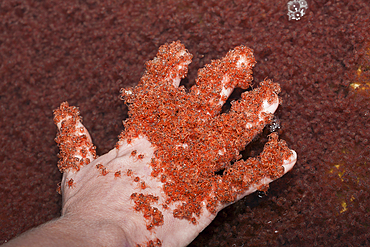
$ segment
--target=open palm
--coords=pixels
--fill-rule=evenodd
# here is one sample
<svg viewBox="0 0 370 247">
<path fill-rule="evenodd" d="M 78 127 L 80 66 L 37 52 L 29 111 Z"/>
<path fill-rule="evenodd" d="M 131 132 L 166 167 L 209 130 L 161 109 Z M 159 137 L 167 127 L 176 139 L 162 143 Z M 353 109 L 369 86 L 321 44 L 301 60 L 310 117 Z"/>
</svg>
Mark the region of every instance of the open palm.
<svg viewBox="0 0 370 247">
<path fill-rule="evenodd" d="M 77 108 L 64 103 L 54 113 L 59 132 L 56 139 L 60 149 L 59 169 L 64 173 L 61 188 L 63 196 L 63 204 L 62 215 L 84 214 L 96 218 L 98 222 L 108 222 L 122 229 L 125 240 L 129 245 L 170 246 L 184 246 L 190 243 L 214 218 L 221 209 L 258 189 L 265 190 L 270 182 L 282 176 L 292 168 L 296 161 L 296 153 L 288 148 L 284 141 L 279 141 L 276 133 L 271 134 L 262 153 L 256 158 L 241 160 L 240 152 L 272 119 L 273 114 L 279 105 L 279 85 L 268 80 L 262 82 L 260 87 L 242 94 L 242 98 L 232 103 L 231 109 L 226 113 L 221 113 L 222 107 L 235 87 L 248 88 L 252 80 L 252 69 L 255 63 L 251 49 L 241 46 L 231 51 L 221 60 L 216 60 L 199 71 L 196 83 L 189 92 L 179 86 L 180 80 L 186 76 L 188 65 L 191 61 L 191 55 L 179 41 L 160 47 L 157 57 L 148 62 L 146 72 L 136 87 L 121 90 L 121 95 L 129 107 L 129 117 L 124 123 L 125 127 L 115 148 L 103 156 L 97 157 L 89 134 L 81 122 Z"/>
</svg>

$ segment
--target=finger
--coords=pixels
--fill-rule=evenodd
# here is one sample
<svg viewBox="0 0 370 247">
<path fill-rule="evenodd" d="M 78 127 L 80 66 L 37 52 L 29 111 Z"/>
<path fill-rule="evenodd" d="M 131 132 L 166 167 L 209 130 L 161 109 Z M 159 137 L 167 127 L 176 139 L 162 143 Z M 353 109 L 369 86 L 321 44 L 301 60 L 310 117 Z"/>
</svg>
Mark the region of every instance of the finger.
<svg viewBox="0 0 370 247">
<path fill-rule="evenodd" d="M 256 191 L 256 190 L 267 191 L 268 187 L 268 184 L 285 174 L 292 169 L 297 159 L 297 155 L 295 151 L 289 149 L 285 141 L 281 140 L 279 142 L 277 133 L 273 133 L 269 136 L 269 140 L 266 144 L 262 153 L 256 158 L 250 158 L 246 160 L 241 160 L 236 162 L 231 166 L 226 169 L 222 178 L 222 181 L 226 187 L 223 188 L 229 188 L 230 192 L 215 192 L 219 195 L 221 194 L 226 195 L 220 201 L 225 202 L 220 206 L 222 208 Z"/>
<path fill-rule="evenodd" d="M 179 102 L 181 101 L 185 102 L 185 92 L 184 88 L 178 89 L 181 79 L 186 76 L 192 56 L 186 49 L 184 45 L 177 41 L 170 44 L 166 44 L 160 47 L 156 57 L 152 60 L 146 63 L 146 70 L 138 85 L 132 88 L 121 89 L 121 98 L 129 107 L 130 118 L 142 118 L 140 125 L 145 125 L 144 121 L 151 124 L 161 119 L 160 114 L 164 115 L 164 112 L 176 112 L 181 106 Z M 127 139 L 128 144 L 132 140 L 139 137 L 136 135 L 127 136 L 124 132 L 119 136 L 120 140 L 117 144 L 117 149 L 123 144 L 122 140 Z M 134 129 L 138 129 L 135 125 Z"/>
<path fill-rule="evenodd" d="M 212 128 L 204 133 L 207 146 L 212 146 L 214 151 L 218 153 L 218 163 L 213 167 L 218 170 L 224 169 L 224 165 L 237 158 L 239 154 L 252 139 L 263 130 L 264 126 L 272 120 L 273 114 L 276 110 L 279 104 L 279 99 L 277 94 L 280 89 L 279 85 L 268 80 L 261 83 L 261 86 L 251 91 L 243 93 L 241 99 L 236 102 L 232 102 L 232 106 L 229 112 L 219 115 L 210 122 Z M 218 136 L 215 140 L 214 136 Z"/>
<path fill-rule="evenodd" d="M 252 69 L 256 62 L 254 58 L 252 50 L 244 46 L 240 46 L 228 52 L 224 58 L 220 60 L 215 60 L 210 64 L 199 70 L 195 85 L 191 89 L 191 95 L 198 98 L 199 104 L 195 107 L 198 111 L 202 111 L 208 115 L 214 116 L 220 112 L 223 105 L 236 86 L 245 89 L 249 87 L 253 78 L 252 75 Z"/>
<path fill-rule="evenodd" d="M 146 91 L 149 90 L 154 90 L 159 92 L 157 93 L 161 93 L 165 87 L 169 85 L 173 86 L 177 88 L 179 86 L 181 79 L 185 77 L 188 71 L 188 66 L 191 62 L 192 56 L 186 49 L 184 45 L 179 42 L 181 41 L 176 41 L 169 44 L 162 45 L 159 50 L 156 56 L 153 60 L 146 62 L 146 70 L 143 76 L 136 87 L 135 90 L 141 89 Z M 128 102 L 135 96 L 134 89 L 121 89 L 121 97 Z"/>
<path fill-rule="evenodd" d="M 223 125 L 226 125 L 229 118 L 232 117 L 240 127 L 241 134 L 235 137 L 238 142 L 242 144 L 242 147 L 237 147 L 238 149 L 243 148 L 259 133 L 260 133 L 267 123 L 268 124 L 271 120 L 274 113 L 278 107 L 279 101 L 278 93 L 280 92 L 280 85 L 269 80 L 261 82 L 260 87 L 259 87 L 251 91 L 243 93 L 239 101 L 232 102 L 231 110 L 228 113 L 221 116 L 221 121 Z"/>
<path fill-rule="evenodd" d="M 58 167 L 61 172 L 70 171 L 79 171 L 81 167 L 88 164 L 96 158 L 96 152 L 90 136 L 86 128 L 81 123 L 82 119 L 80 118 L 78 107 L 70 106 L 67 102 L 63 102 L 58 109 L 54 110 L 54 123 L 57 125 L 58 129 L 57 137 L 55 139 L 59 147 L 60 151 L 58 155 L 59 159 L 58 163 Z"/>
<path fill-rule="evenodd" d="M 289 150 L 291 151 L 291 155 L 285 160 L 284 161 L 282 166 L 284 167 L 284 174 L 285 174 L 291 170 L 295 164 L 297 159 L 297 153 L 293 150 Z"/>
<path fill-rule="evenodd" d="M 159 82 L 172 84 L 174 87 L 178 87 L 181 81 L 187 74 L 188 70 L 188 66 L 191 62 L 192 56 L 187 50 L 184 45 L 179 42 L 181 41 L 177 41 L 170 44 L 166 44 L 160 47 L 156 57 L 152 61 L 147 62 L 146 67 L 147 71 L 142 79 L 143 80 L 147 80 L 150 84 L 154 78 L 155 85 Z"/>
<path fill-rule="evenodd" d="M 271 177 L 265 177 L 261 179 L 257 183 L 248 187 L 243 193 L 238 195 L 235 200 L 235 201 L 221 205 L 220 210 L 232 204 L 246 196 L 251 194 L 257 191 L 258 190 L 265 191 L 268 189 L 268 185 L 276 179 L 272 179 Z M 290 150 L 291 152 L 291 156 L 286 160 L 284 160 L 282 165 L 284 169 L 284 171 L 283 175 L 284 175 L 292 169 L 296 162 L 297 156 L 296 152 L 294 150 Z"/>
<path fill-rule="evenodd" d="M 278 94 L 280 91 L 280 87 L 278 83 L 274 83 L 270 80 L 264 80 L 257 89 L 247 92 L 243 92 L 241 100 L 233 102 L 231 107 L 230 114 L 237 114 L 239 119 L 240 118 L 246 119 L 246 122 L 244 126 L 246 130 L 250 130 L 259 127 L 264 127 L 267 123 L 269 119 L 276 110 L 279 104 Z"/>
</svg>

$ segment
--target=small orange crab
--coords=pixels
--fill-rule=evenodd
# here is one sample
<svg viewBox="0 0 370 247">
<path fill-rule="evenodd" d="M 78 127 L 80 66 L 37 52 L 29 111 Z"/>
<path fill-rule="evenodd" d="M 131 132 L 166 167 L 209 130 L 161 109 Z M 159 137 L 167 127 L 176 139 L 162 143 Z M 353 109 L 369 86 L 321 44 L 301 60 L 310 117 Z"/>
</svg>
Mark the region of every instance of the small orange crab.
<svg viewBox="0 0 370 247">
<path fill-rule="evenodd" d="M 72 178 L 68 180 L 67 183 L 68 187 L 71 188 L 75 187 L 75 183 L 73 179 Z"/>
</svg>

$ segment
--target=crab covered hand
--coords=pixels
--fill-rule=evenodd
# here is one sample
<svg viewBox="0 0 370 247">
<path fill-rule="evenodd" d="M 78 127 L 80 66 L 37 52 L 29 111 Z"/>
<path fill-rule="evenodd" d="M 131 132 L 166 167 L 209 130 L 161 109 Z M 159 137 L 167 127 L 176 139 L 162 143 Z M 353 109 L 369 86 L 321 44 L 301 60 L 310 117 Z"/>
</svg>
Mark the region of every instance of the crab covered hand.
<svg viewBox="0 0 370 247">
<path fill-rule="evenodd" d="M 186 76 L 188 66 L 192 57 L 180 42 L 174 42 L 160 47 L 157 56 L 146 64 L 146 71 L 136 87 L 121 90 L 122 99 L 129 105 L 129 117 L 124 123 L 124 129 L 115 148 L 103 156 L 96 157 L 95 148 L 87 131 L 82 124 L 77 108 L 64 103 L 54 113 L 59 132 L 56 140 L 60 148 L 58 168 L 64 173 L 61 188 L 63 199 L 62 216 L 67 217 L 71 215 L 88 215 L 100 222 L 107 222 L 117 227 L 121 231 L 120 241 L 132 245 L 138 244 L 142 246 L 183 246 L 189 244 L 214 218 L 221 209 L 258 189 L 265 190 L 270 182 L 282 176 L 292 168 L 296 161 L 296 153 L 288 148 L 284 141 L 279 141 L 276 133 L 271 134 L 262 152 L 258 157 L 242 160 L 239 153 L 272 119 L 273 115 L 279 104 L 279 85 L 268 80 L 262 82 L 258 88 L 243 93 L 241 99 L 233 102 L 228 113 L 221 113 L 222 107 L 235 87 L 248 88 L 252 80 L 252 68 L 255 62 L 251 49 L 240 46 L 229 52 L 223 59 L 214 61 L 199 71 L 196 83 L 188 92 L 180 85 L 180 80 Z"/>
</svg>

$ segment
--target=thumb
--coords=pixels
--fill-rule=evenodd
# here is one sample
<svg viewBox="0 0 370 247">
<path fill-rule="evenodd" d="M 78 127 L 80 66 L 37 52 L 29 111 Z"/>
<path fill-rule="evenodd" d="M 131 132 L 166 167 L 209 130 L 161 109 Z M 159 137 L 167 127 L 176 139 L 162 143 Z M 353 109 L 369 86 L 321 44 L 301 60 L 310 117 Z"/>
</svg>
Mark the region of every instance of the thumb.
<svg viewBox="0 0 370 247">
<path fill-rule="evenodd" d="M 81 117 L 80 117 L 78 108 L 74 106 L 69 106 L 68 102 L 63 102 L 58 109 L 54 110 L 54 122 L 58 128 L 57 136 L 55 140 L 60 150 L 58 157 L 59 157 L 58 166 L 61 173 L 72 171 L 76 172 L 80 170 L 81 167 L 90 163 L 96 158 L 96 149 L 92 142 L 90 135 L 85 127 L 83 126 Z"/>
</svg>

